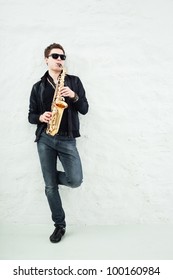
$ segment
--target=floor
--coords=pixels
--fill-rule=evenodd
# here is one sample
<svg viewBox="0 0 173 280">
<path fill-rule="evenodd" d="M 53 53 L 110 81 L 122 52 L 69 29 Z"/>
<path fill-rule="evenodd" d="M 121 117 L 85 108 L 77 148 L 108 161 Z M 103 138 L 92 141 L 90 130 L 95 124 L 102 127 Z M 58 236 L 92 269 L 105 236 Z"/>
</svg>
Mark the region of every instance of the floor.
<svg viewBox="0 0 173 280">
<path fill-rule="evenodd" d="M 49 236 L 54 229 L 44 225 L 24 225 L 14 224 L 12 225 L 1 225 L 0 236 L 0 260 L 82 260 L 148 260 L 173 260 L 173 225 L 130 225 L 108 226 L 82 226 L 78 227 L 74 226 L 69 226 L 66 234 L 63 238 L 60 243 L 54 244 L 50 243 Z"/>
</svg>

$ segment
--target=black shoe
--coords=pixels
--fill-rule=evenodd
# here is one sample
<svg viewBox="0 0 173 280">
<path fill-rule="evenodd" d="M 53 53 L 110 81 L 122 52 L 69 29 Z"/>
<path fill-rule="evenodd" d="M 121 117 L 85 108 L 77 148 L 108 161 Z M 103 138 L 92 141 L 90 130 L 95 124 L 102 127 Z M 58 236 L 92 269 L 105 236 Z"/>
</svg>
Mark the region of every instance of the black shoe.
<svg viewBox="0 0 173 280">
<path fill-rule="evenodd" d="M 64 228 L 60 226 L 56 226 L 56 227 L 54 231 L 50 237 L 50 241 L 54 243 L 56 243 L 60 241 L 62 237 L 65 233 L 65 228 Z"/>
</svg>

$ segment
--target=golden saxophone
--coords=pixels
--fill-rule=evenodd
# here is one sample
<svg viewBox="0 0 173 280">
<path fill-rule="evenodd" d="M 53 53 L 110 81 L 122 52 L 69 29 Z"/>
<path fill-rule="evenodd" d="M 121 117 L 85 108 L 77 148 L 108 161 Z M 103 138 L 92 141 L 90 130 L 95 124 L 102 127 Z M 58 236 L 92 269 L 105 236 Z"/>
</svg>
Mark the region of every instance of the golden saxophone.
<svg viewBox="0 0 173 280">
<path fill-rule="evenodd" d="M 46 133 L 52 136 L 53 136 L 58 133 L 64 109 L 68 107 L 68 105 L 65 101 L 65 98 L 60 95 L 61 88 L 64 87 L 64 83 L 66 72 L 64 67 L 61 72 L 57 83 L 56 86 L 53 99 L 51 106 L 52 117 L 51 118 L 47 126 Z"/>
</svg>

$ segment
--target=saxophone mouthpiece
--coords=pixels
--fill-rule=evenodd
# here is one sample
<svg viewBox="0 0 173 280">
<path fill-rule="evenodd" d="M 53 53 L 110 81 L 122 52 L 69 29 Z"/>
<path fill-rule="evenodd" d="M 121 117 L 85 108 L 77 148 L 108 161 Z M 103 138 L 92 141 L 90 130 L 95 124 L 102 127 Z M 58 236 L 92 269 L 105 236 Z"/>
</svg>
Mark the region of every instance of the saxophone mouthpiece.
<svg viewBox="0 0 173 280">
<path fill-rule="evenodd" d="M 58 65 L 61 69 L 62 68 L 62 64 L 58 63 Z"/>
</svg>

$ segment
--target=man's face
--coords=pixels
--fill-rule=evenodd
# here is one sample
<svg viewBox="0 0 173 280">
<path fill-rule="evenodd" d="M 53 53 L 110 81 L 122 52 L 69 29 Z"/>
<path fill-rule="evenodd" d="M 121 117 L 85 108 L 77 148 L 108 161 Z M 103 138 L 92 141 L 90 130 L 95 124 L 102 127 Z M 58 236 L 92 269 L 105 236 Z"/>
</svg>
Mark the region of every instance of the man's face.
<svg viewBox="0 0 173 280">
<path fill-rule="evenodd" d="M 57 72 L 61 71 L 64 64 L 64 60 L 65 62 L 64 58 L 65 58 L 64 54 L 62 50 L 58 48 L 56 48 L 51 50 L 48 58 L 45 58 L 46 63 L 48 66 L 49 70 L 55 71 Z M 58 56 L 58 55 L 62 55 L 63 56 Z"/>
</svg>

